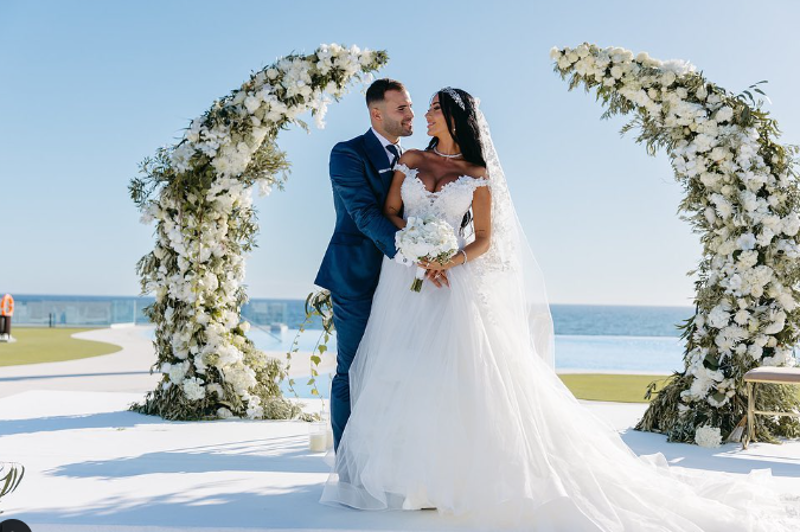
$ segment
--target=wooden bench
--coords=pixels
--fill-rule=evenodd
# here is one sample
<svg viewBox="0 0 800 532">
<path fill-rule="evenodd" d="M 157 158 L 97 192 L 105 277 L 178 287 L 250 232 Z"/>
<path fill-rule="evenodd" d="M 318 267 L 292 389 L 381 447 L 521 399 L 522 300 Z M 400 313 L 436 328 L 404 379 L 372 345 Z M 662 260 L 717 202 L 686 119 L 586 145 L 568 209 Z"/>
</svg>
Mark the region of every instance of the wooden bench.
<svg viewBox="0 0 800 532">
<path fill-rule="evenodd" d="M 743 448 L 746 449 L 749 442 L 754 440 L 755 432 L 755 428 L 754 419 L 755 415 L 788 416 L 800 417 L 800 413 L 796 412 L 779 412 L 755 410 L 755 383 L 762 383 L 795 385 L 800 385 L 800 367 L 781 367 L 761 366 L 753 369 L 747 372 L 743 378 L 746 384 L 748 397 L 747 426 L 747 436 L 742 438 Z"/>
</svg>

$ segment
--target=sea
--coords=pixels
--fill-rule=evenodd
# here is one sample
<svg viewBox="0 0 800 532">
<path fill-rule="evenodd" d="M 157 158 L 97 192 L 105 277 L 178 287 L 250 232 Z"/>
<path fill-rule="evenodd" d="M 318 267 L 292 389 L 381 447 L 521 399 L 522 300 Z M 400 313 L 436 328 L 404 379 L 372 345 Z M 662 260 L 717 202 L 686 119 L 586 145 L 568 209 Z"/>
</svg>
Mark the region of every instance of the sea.
<svg viewBox="0 0 800 532">
<path fill-rule="evenodd" d="M 551 308 L 556 334 L 556 370 L 666 374 L 683 369 L 683 349 L 678 325 L 693 315 L 693 307 L 590 305 L 552 304 Z M 155 300 L 149 297 L 78 296 L 60 295 L 23 295 L 15 295 L 14 326 L 67 327 L 104 327 L 119 323 L 149 324 L 143 309 Z M 288 351 L 296 339 L 301 352 L 311 350 L 320 338 L 321 324 L 318 318 L 303 328 L 307 330 L 298 337 L 298 330 L 305 318 L 305 301 L 289 299 L 263 299 L 253 298 L 242 308 L 242 316 L 252 324 L 249 336 L 260 349 L 273 352 Z M 331 351 L 335 350 L 335 338 L 327 345 Z"/>
</svg>

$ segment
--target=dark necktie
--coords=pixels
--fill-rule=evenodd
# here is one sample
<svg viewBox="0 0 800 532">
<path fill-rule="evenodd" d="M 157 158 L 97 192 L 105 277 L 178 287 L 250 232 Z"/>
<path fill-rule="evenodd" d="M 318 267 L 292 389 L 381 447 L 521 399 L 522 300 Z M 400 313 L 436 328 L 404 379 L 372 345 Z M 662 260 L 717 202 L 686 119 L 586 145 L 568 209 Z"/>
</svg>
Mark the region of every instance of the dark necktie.
<svg viewBox="0 0 800 532">
<path fill-rule="evenodd" d="M 393 158 L 390 162 L 390 167 L 393 168 L 400 157 L 402 152 L 397 148 L 399 147 L 393 144 L 390 144 L 385 147 L 391 154 L 392 152 Z"/>
</svg>

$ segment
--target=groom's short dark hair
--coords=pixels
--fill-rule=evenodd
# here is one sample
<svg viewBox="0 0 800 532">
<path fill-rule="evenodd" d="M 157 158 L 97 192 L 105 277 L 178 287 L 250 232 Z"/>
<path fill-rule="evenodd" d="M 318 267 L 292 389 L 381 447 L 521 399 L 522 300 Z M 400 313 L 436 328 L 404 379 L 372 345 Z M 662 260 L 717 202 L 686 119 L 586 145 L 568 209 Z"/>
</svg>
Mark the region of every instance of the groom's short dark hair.
<svg viewBox="0 0 800 532">
<path fill-rule="evenodd" d="M 384 100 L 385 92 L 390 90 L 405 91 L 405 86 L 399 81 L 389 78 L 382 78 L 374 81 L 367 90 L 366 95 L 366 103 L 368 108 L 374 103 L 380 102 Z"/>
</svg>

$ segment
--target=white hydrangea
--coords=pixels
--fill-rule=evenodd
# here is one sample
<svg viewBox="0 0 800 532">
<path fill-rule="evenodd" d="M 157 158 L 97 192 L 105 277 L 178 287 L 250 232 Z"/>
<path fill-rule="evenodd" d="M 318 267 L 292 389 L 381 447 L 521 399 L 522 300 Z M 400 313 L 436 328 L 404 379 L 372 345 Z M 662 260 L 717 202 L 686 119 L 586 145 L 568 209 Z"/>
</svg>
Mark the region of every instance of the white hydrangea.
<svg viewBox="0 0 800 532">
<path fill-rule="evenodd" d="M 257 396 L 251 396 L 248 402 L 248 406 L 246 412 L 248 418 L 253 419 L 259 419 L 263 418 L 264 413 L 260 398 Z"/>
<path fill-rule="evenodd" d="M 695 433 L 695 441 L 699 446 L 709 448 L 716 448 L 721 445 L 722 439 L 720 428 L 708 425 L 698 426 Z"/>
<path fill-rule="evenodd" d="M 166 372 L 169 376 L 170 381 L 177 383 L 182 382 L 185 376 L 189 369 L 190 365 L 189 360 L 185 360 L 180 363 L 168 364 L 165 365 Z"/>
<path fill-rule="evenodd" d="M 730 318 L 729 309 L 730 311 L 730 306 L 726 301 L 714 307 L 709 313 L 708 318 L 708 323 L 713 327 L 720 329 L 728 325 Z"/>
<path fill-rule="evenodd" d="M 191 401 L 202 400 L 205 396 L 205 389 L 203 386 L 204 381 L 196 377 L 191 377 L 183 380 L 182 386 L 185 396 Z"/>
</svg>

